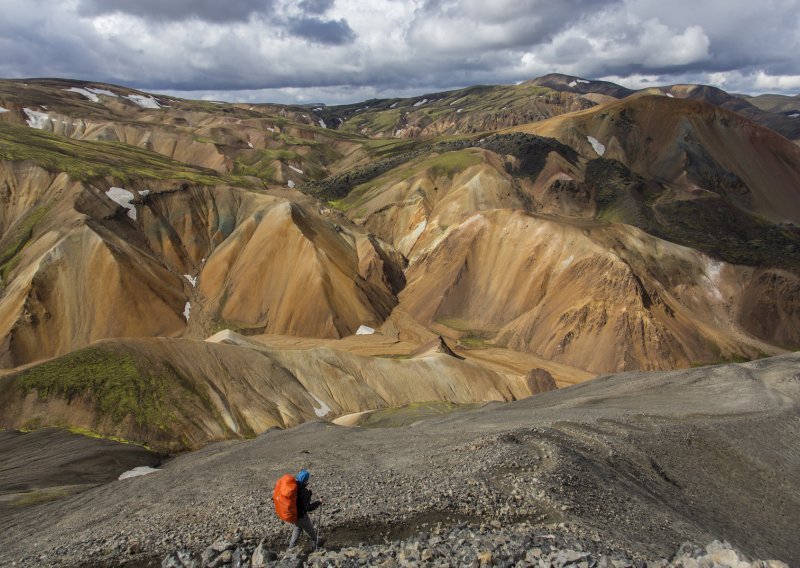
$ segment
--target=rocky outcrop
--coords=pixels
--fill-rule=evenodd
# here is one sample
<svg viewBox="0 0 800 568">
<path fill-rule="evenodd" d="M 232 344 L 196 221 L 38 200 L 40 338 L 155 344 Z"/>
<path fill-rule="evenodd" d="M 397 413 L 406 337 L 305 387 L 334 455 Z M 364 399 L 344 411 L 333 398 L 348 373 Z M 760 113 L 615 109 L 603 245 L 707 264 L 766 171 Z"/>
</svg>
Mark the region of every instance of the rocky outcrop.
<svg viewBox="0 0 800 568">
<path fill-rule="evenodd" d="M 534 395 L 553 390 L 557 388 L 555 381 L 551 373 L 544 369 L 538 368 L 531 370 L 525 377 L 525 381 L 532 395 Z"/>
<path fill-rule="evenodd" d="M 323 548 L 310 552 L 301 549 L 273 552 L 260 543 L 256 546 L 239 538 L 237 542 L 217 540 L 201 554 L 185 550 L 175 551 L 163 558 L 161 568 L 213 568 L 227 566 L 239 568 L 249 562 L 250 568 L 265 568 L 272 566 L 283 568 L 304 566 L 315 567 L 358 565 L 399 566 L 404 564 L 440 563 L 465 566 L 497 565 L 562 567 L 567 566 L 655 566 L 661 568 L 684 568 L 688 566 L 712 566 L 716 568 L 790 568 L 784 562 L 777 560 L 752 560 L 726 542 L 714 541 L 704 547 L 687 542 L 678 549 L 671 558 L 657 558 L 637 559 L 625 551 L 601 544 L 563 529 L 545 531 L 526 524 L 502 526 L 498 523 L 489 525 L 472 525 L 449 529 L 434 528 L 429 532 L 421 532 L 404 539 L 381 544 L 351 546 L 330 550 Z"/>
<path fill-rule="evenodd" d="M 436 354 L 444 354 L 454 358 L 463 360 L 464 358 L 453 351 L 447 344 L 443 337 L 439 336 L 438 337 L 421 345 L 410 353 L 410 357 L 414 358 L 423 357 Z"/>
</svg>

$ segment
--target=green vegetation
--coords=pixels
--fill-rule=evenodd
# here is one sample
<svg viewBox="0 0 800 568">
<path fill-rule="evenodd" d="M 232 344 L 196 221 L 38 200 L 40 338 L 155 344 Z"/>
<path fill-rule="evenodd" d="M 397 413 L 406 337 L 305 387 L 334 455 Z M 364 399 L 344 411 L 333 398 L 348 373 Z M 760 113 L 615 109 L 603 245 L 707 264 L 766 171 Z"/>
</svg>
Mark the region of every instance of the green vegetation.
<svg viewBox="0 0 800 568">
<path fill-rule="evenodd" d="M 458 340 L 459 344 L 469 349 L 486 349 L 493 346 L 488 342 L 496 335 L 496 331 L 476 329 L 471 322 L 460 318 L 436 318 L 434 321 L 439 324 L 461 333 L 461 335 Z"/>
<path fill-rule="evenodd" d="M 493 347 L 485 338 L 478 337 L 466 335 L 459 339 L 459 343 L 463 346 L 471 350 L 487 349 Z"/>
<path fill-rule="evenodd" d="M 495 134 L 484 139 L 480 142 L 480 146 L 499 155 L 510 155 L 517 158 L 518 163 L 515 169 L 508 173 L 536 178 L 545 166 L 548 155 L 552 152 L 558 153 L 568 161 L 572 163 L 577 163 L 577 154 L 574 149 L 561 143 L 554 139 L 525 133 L 514 133 L 510 134 Z"/>
<path fill-rule="evenodd" d="M 727 355 L 723 355 L 719 348 L 715 348 L 716 356 L 712 358 L 712 360 L 704 362 L 694 362 L 690 365 L 693 368 L 722 365 L 727 364 L 739 364 L 770 357 L 770 355 L 759 350 L 756 356 L 750 357 L 740 353 L 731 353 Z"/>
<path fill-rule="evenodd" d="M 36 129 L 4 122 L 0 124 L 0 160 L 15 161 L 31 161 L 50 172 L 66 172 L 71 178 L 82 181 L 108 177 L 112 177 L 124 183 L 134 179 L 184 180 L 203 185 L 214 185 L 223 182 L 236 182 L 235 178 L 223 178 L 212 170 L 190 166 L 144 149 L 116 142 L 102 141 L 81 141 L 59 136 Z"/>
<path fill-rule="evenodd" d="M 443 118 L 458 117 L 458 122 L 470 122 L 473 118 L 478 123 L 485 117 L 490 119 L 495 116 L 513 112 L 531 121 L 542 118 L 531 100 L 536 97 L 549 95 L 555 98 L 546 102 L 550 104 L 559 104 L 559 94 L 548 88 L 531 85 L 501 86 L 483 86 L 479 85 L 451 92 L 430 93 L 407 99 L 394 99 L 372 100 L 356 104 L 327 107 L 321 112 L 326 123 L 333 124 L 342 120 L 340 131 L 355 133 L 365 132 L 369 135 L 392 134 L 403 122 L 423 128 Z M 418 106 L 413 105 L 423 99 L 428 99 L 428 103 Z M 459 108 L 465 112 L 455 114 Z"/>
<path fill-rule="evenodd" d="M 95 431 L 85 428 L 74 426 L 67 426 L 69 425 L 63 427 L 70 432 L 75 434 L 94 439 L 99 439 L 108 440 L 121 443 L 139 446 L 149 449 L 151 449 L 140 443 L 115 436 L 104 435 Z"/>
<path fill-rule="evenodd" d="M 344 198 L 328 201 L 331 206 L 344 211 L 351 211 L 363 205 L 370 198 L 371 192 L 375 187 L 390 185 L 412 177 L 419 172 L 429 171 L 434 178 L 444 176 L 452 178 L 456 174 L 471 166 L 482 162 L 482 157 L 468 149 L 446 152 L 425 158 L 412 160 L 388 171 L 353 188 Z M 354 217 L 358 218 L 366 210 L 360 210 Z"/>
<path fill-rule="evenodd" d="M 76 492 L 86 489 L 86 486 L 69 486 L 65 487 L 51 487 L 34 490 L 23 494 L 16 498 L 11 504 L 16 507 L 26 507 L 46 502 L 53 501 L 66 497 Z"/>
<path fill-rule="evenodd" d="M 509 154 L 517 157 L 518 163 L 512 174 L 535 177 L 542 169 L 550 152 L 555 151 L 571 162 L 576 162 L 577 156 L 575 151 L 553 139 L 522 133 L 492 135 L 482 139 L 472 138 L 448 138 L 413 146 L 398 142 L 391 143 L 387 141 L 380 145 L 374 143 L 370 146 L 386 157 L 361 165 L 319 181 L 304 184 L 303 189 L 314 196 L 328 200 L 332 206 L 345 210 L 351 210 L 366 202 L 368 192 L 379 185 L 408 178 L 423 169 L 432 169 L 434 176 L 444 175 L 451 176 L 474 164 L 480 163 L 482 158 L 468 149 L 481 148 L 503 155 Z M 430 154 L 439 154 L 429 158 Z"/>
<path fill-rule="evenodd" d="M 46 214 L 51 210 L 55 203 L 55 201 L 33 208 L 15 224 L 6 236 L 0 243 L 0 275 L 3 283 L 7 283 L 9 274 L 19 262 L 19 254 L 32 237 L 33 230 Z"/>
<path fill-rule="evenodd" d="M 659 215 L 670 220 L 669 226 L 661 223 L 653 233 L 660 237 L 701 250 L 715 257 L 731 263 L 755 266 L 773 266 L 796 269 L 800 268 L 800 234 L 773 224 L 746 213 L 719 197 L 711 197 L 684 201 L 675 200 L 657 204 L 656 209 Z"/>
<path fill-rule="evenodd" d="M 301 161 L 302 157 L 294 151 L 279 149 L 263 149 L 238 156 L 235 161 L 233 173 L 237 175 L 242 175 L 253 176 L 263 180 L 274 181 L 277 172 L 275 162 L 297 161 Z"/>
<path fill-rule="evenodd" d="M 482 163 L 483 159 L 481 155 L 473 151 L 468 149 L 449 152 L 435 156 L 424 161 L 418 165 L 418 169 L 430 169 L 433 177 L 447 176 L 451 178 L 458 173 L 474 165 Z"/>
<path fill-rule="evenodd" d="M 653 231 L 656 225 L 651 205 L 660 192 L 650 189 L 643 178 L 634 173 L 619 161 L 601 158 L 597 158 L 587 164 L 585 178 L 587 186 L 593 191 L 597 208 L 597 217 L 604 221 L 631 224 L 649 232 Z"/>
<path fill-rule="evenodd" d="M 374 179 L 408 161 L 418 156 L 422 152 L 418 151 L 406 152 L 375 160 L 363 165 L 355 167 L 317 182 L 309 182 L 303 185 L 303 189 L 312 195 L 333 202 L 346 198 L 353 188 Z"/>
<path fill-rule="evenodd" d="M 94 345 L 20 372 L 16 378 L 17 384 L 26 392 L 36 390 L 40 398 L 62 397 L 68 400 L 88 395 L 92 398 L 99 414 L 109 416 L 117 423 L 130 415 L 137 425 L 148 425 L 164 429 L 171 416 L 167 399 L 171 384 L 181 380 L 174 369 L 149 365 L 139 364 L 130 353 L 118 351 L 112 348 Z"/>
<path fill-rule="evenodd" d="M 647 182 L 618 161 L 598 158 L 587 164 L 585 180 L 588 187 L 593 191 L 598 208 L 597 217 L 604 221 L 630 224 L 660 238 L 703 251 L 711 256 L 731 263 L 755 266 L 773 266 L 800 269 L 800 233 L 790 227 L 782 227 L 748 214 L 733 203 L 726 195 L 730 180 L 718 176 L 716 185 L 708 186 L 717 188 L 721 193 L 705 195 L 692 199 L 670 199 L 665 190 Z"/>
</svg>

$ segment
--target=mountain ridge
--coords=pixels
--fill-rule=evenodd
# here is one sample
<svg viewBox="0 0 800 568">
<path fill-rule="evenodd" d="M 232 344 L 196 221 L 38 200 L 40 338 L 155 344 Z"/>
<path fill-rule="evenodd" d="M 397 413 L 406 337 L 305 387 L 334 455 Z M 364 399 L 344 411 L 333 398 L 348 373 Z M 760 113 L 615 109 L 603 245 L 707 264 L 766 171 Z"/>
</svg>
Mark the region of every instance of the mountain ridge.
<svg viewBox="0 0 800 568">
<path fill-rule="evenodd" d="M 799 346 L 800 149 L 783 136 L 723 107 L 729 99 L 714 89 L 639 92 L 615 100 L 613 86 L 567 76 L 549 76 L 534 84 L 476 87 L 415 98 L 382 100 L 340 107 L 301 107 L 190 101 L 95 83 L 0 81 L 0 159 L 0 336 L 3 366 L 46 369 L 103 342 L 177 341 L 174 351 L 154 347 L 150 366 L 167 369 L 179 350 L 226 329 L 261 342 L 305 346 L 311 366 L 364 355 L 355 366 L 383 368 L 386 357 L 402 358 L 439 336 L 463 361 L 447 386 L 428 391 L 408 379 L 384 397 L 354 395 L 354 403 L 325 402 L 338 415 L 421 402 L 418 392 L 445 402 L 472 376 L 486 387 L 456 402 L 527 397 L 523 379 L 533 368 L 547 368 L 563 386 L 607 371 L 660 370 L 780 354 Z M 186 381 L 171 375 L 168 384 L 203 384 L 195 398 L 196 425 L 189 415 L 165 435 L 157 412 L 137 431 L 135 411 L 106 422 L 93 409 L 102 396 L 84 398 L 75 417 L 83 427 L 142 440 L 151 436 L 166 448 L 196 448 L 212 440 L 256 434 L 270 425 L 283 427 L 314 417 L 308 396 L 283 413 L 236 391 L 241 421 L 221 402 L 203 406 L 222 386 L 209 379 L 215 358 L 203 356 Z M 49 403 L 46 384 L 23 392 L 6 386 L 8 409 L 25 399 L 30 416 L 14 414 L 15 428 L 58 407 L 59 420 L 69 421 L 69 394 Z M 375 390 L 368 377 L 351 369 L 347 381 L 357 392 Z M 253 364 L 255 383 L 274 380 L 266 364 Z M 406 133 L 392 129 L 405 114 Z M 343 120 L 339 129 L 326 127 L 337 117 Z M 165 390 L 158 404 L 172 404 Z"/>
</svg>

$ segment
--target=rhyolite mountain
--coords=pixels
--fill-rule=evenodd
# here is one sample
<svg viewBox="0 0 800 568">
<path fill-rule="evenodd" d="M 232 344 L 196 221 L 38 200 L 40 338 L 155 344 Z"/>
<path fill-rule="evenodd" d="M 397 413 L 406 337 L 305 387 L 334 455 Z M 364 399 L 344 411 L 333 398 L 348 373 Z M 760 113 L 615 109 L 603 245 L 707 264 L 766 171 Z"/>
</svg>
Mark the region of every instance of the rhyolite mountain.
<svg viewBox="0 0 800 568">
<path fill-rule="evenodd" d="M 522 398 L 533 392 L 525 378 L 532 369 L 545 369 L 561 387 L 610 371 L 668 369 L 781 354 L 800 346 L 800 148 L 791 114 L 704 86 L 673 86 L 634 92 L 609 83 L 555 75 L 513 86 L 478 86 L 457 91 L 331 107 L 235 104 L 184 100 L 106 84 L 50 79 L 0 81 L 0 363 L 8 370 L 0 380 L 0 427 L 73 425 L 175 451 L 230 437 L 252 436 L 270 427 L 430 400 L 464 403 Z M 418 350 L 432 340 L 442 348 Z"/>
</svg>

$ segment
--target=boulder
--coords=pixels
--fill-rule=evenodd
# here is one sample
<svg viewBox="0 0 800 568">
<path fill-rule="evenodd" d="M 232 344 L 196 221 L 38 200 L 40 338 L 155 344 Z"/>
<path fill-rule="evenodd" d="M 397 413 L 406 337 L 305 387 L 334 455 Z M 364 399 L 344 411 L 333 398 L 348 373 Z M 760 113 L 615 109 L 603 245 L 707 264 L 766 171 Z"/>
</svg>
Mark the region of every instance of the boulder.
<svg viewBox="0 0 800 568">
<path fill-rule="evenodd" d="M 533 395 L 557 389 L 555 380 L 551 373 L 544 369 L 540 368 L 535 368 L 528 372 L 528 373 L 525 377 L 525 382 L 532 396 Z"/>
</svg>

